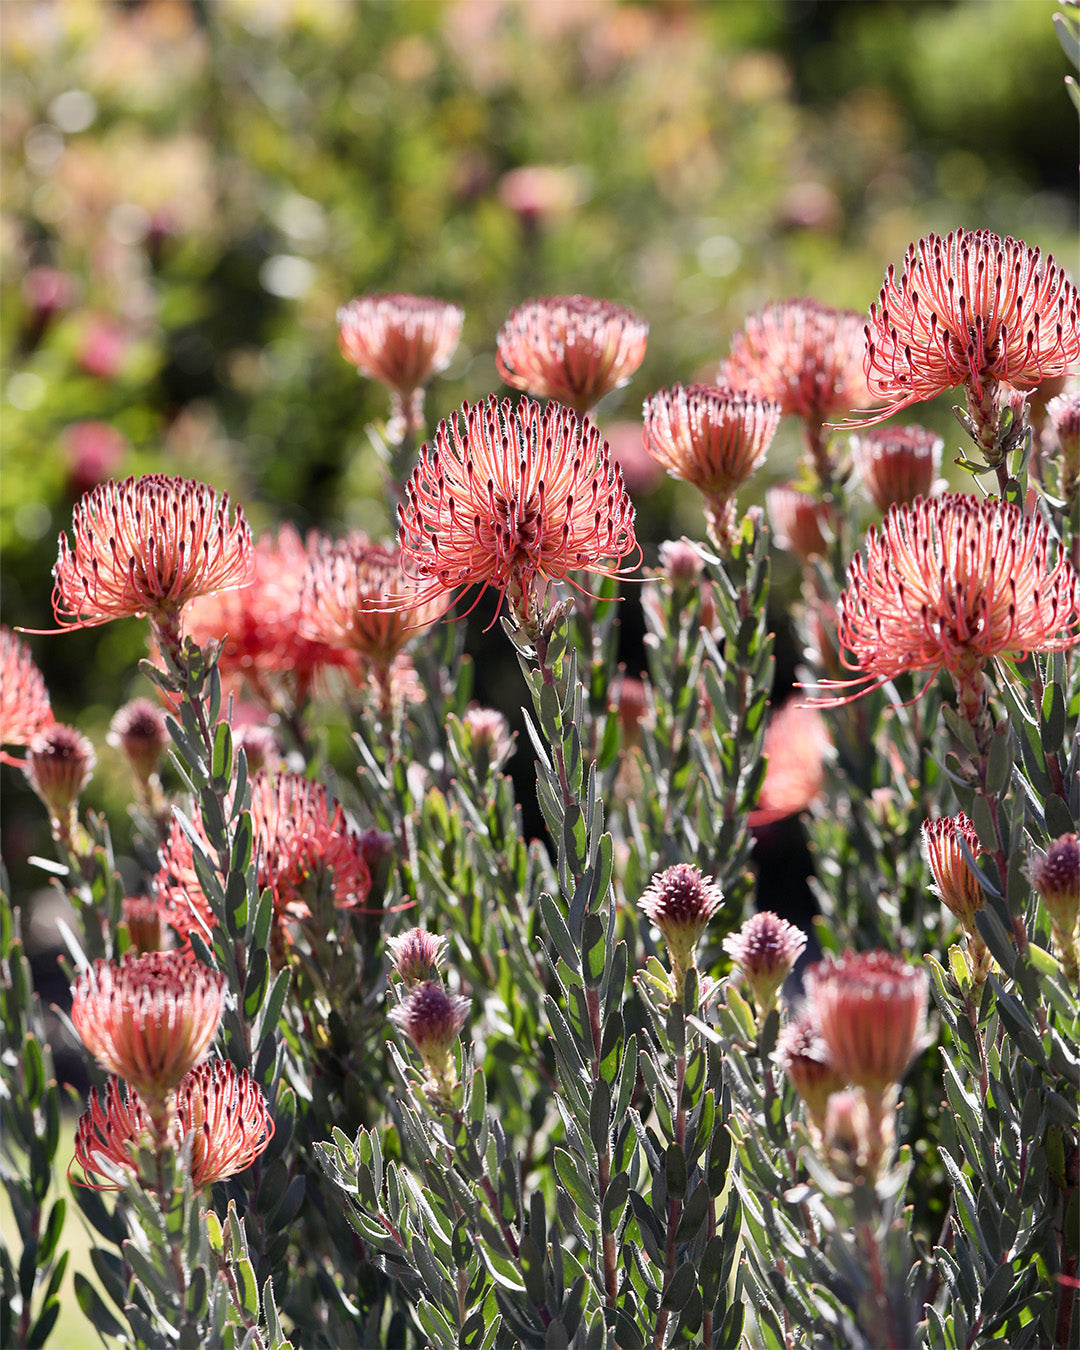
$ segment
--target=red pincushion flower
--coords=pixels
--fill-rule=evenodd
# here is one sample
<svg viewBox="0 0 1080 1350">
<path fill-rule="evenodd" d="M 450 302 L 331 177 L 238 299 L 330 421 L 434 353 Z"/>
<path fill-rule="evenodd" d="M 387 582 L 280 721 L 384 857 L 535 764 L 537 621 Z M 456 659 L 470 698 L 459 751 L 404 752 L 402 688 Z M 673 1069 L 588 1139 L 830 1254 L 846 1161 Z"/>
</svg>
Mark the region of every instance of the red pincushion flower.
<svg viewBox="0 0 1080 1350">
<path fill-rule="evenodd" d="M 147 615 L 171 628 L 184 605 L 196 597 L 248 583 L 254 571 L 250 530 L 239 506 L 230 517 L 228 495 L 195 481 L 156 474 L 101 484 L 77 502 L 73 519 L 74 547 L 69 545 L 67 535 L 60 535 L 58 560 L 54 568 L 53 609 L 61 627 L 90 627 L 123 617 Z"/>
<path fill-rule="evenodd" d="M 908 247 L 899 279 L 891 265 L 866 329 L 865 369 L 870 390 L 888 404 L 882 418 L 966 382 L 975 390 L 988 379 L 1024 390 L 1066 372 L 1080 360 L 1080 300 L 1075 286 L 1049 255 L 1044 261 L 1039 250 L 1017 240 L 982 231 L 954 231 L 943 238 L 933 233 Z"/>
<path fill-rule="evenodd" d="M 284 524 L 274 533 L 261 536 L 256 547 L 254 577 L 249 585 L 194 601 L 185 614 L 185 629 L 200 645 L 213 638 L 223 642 L 218 663 L 223 675 L 240 674 L 265 702 L 275 686 L 287 684 L 295 703 L 302 703 L 321 673 L 333 668 L 350 668 L 356 663 L 353 653 L 343 646 L 309 635 L 301 626 L 301 601 L 308 567 L 327 545 L 325 537 L 311 531 L 305 542 L 292 524 Z"/>
<path fill-rule="evenodd" d="M 649 453 L 673 475 L 694 485 L 709 501 L 724 503 L 761 465 L 780 421 L 780 404 L 744 394 L 697 384 L 686 387 L 677 384 L 654 395 L 644 402 L 644 440 Z"/>
<path fill-rule="evenodd" d="M 258 887 L 271 889 L 279 922 L 309 918 L 311 898 L 332 873 L 332 899 L 337 908 L 360 908 L 370 892 L 371 880 L 361 837 L 349 827 L 339 804 L 331 798 L 323 786 L 298 774 L 258 772 L 251 780 L 251 814 L 256 850 Z M 191 840 L 175 821 L 155 880 L 164 918 L 184 939 L 201 920 L 207 929 L 216 923 L 193 868 Z M 193 824 L 202 832 L 197 816 Z"/>
<path fill-rule="evenodd" d="M 748 824 L 756 828 L 798 813 L 809 807 L 821 790 L 824 779 L 824 758 L 831 744 L 825 723 L 817 710 L 789 701 L 771 712 L 764 740 L 764 753 L 767 758 L 766 772 L 755 808 L 749 813 Z"/>
<path fill-rule="evenodd" d="M 185 952 L 153 952 L 138 956 L 125 956 L 121 962 L 97 961 L 79 975 L 73 987 L 72 1023 L 89 1051 L 110 1072 L 127 1081 L 146 1102 L 163 1101 L 205 1055 L 217 1031 L 224 1004 L 225 976 L 199 963 Z"/>
<path fill-rule="evenodd" d="M 743 330 L 734 336 L 730 354 L 720 373 L 720 382 L 779 404 L 785 415 L 796 415 L 817 426 L 836 413 L 871 406 L 876 400 L 868 385 L 863 369 L 865 318 L 854 311 L 832 309 L 812 299 L 790 299 L 773 304 L 745 319 Z"/>
<path fill-rule="evenodd" d="M 263 1093 L 246 1070 L 237 1070 L 230 1062 L 214 1060 L 195 1067 L 179 1084 L 168 1144 L 177 1149 L 191 1137 L 191 1181 L 197 1191 L 246 1169 L 265 1151 L 273 1136 L 275 1126 Z M 76 1131 L 74 1159 L 87 1175 L 76 1183 L 96 1189 L 117 1189 L 113 1182 L 97 1186 L 89 1175 L 106 1175 L 105 1167 L 135 1172 L 138 1150 L 155 1146 L 155 1132 L 148 1114 L 135 1091 L 124 1092 L 117 1078 L 109 1078 L 103 1098 L 92 1088 L 88 1110 L 80 1117 Z"/>
<path fill-rule="evenodd" d="M 924 1028 L 928 986 L 926 972 L 883 950 L 862 953 L 851 952 L 813 964 L 806 973 L 806 985 L 815 1024 L 826 1044 L 834 1069 L 849 1083 L 881 1094 L 901 1079 L 916 1049 Z"/>
<path fill-rule="evenodd" d="M 851 437 L 852 458 L 857 475 L 874 504 L 884 513 L 889 507 L 930 495 L 940 470 L 944 441 L 937 433 L 916 425 L 878 427 Z"/>
<path fill-rule="evenodd" d="M 582 415 L 590 411 L 607 393 L 627 383 L 644 358 L 649 325 L 630 309 L 615 303 L 578 294 L 531 299 L 512 311 L 497 336 L 496 364 L 502 378 L 514 388 L 564 403 Z"/>
<path fill-rule="evenodd" d="M 343 649 L 350 648 L 376 667 L 387 670 L 403 647 L 442 614 L 446 602 L 430 601 L 408 605 L 411 579 L 402 571 L 400 549 L 371 542 L 364 533 L 357 531 L 336 542 L 324 541 L 314 554 L 303 582 L 300 603 L 300 631 L 324 644 Z M 387 597 L 395 597 L 393 610 L 386 608 Z"/>
<path fill-rule="evenodd" d="M 534 585 L 563 578 L 572 570 L 586 569 L 608 576 L 620 575 L 619 560 L 640 552 L 633 528 L 634 510 L 607 445 L 595 427 L 558 404 L 541 405 L 526 399 L 515 405 L 492 396 L 482 404 L 468 405 L 440 424 L 406 486 L 399 527 L 403 568 L 416 581 L 416 590 L 405 598 L 408 607 L 448 600 L 452 593 L 491 586 L 521 598 L 528 613 Z"/>
<path fill-rule="evenodd" d="M 28 647 L 5 626 L 0 626 L 0 745 L 27 746 L 54 721 L 48 692 L 43 678 L 32 658 Z M 10 763 L 17 763 L 17 759 L 4 755 L 0 759 Z"/>
<path fill-rule="evenodd" d="M 789 484 L 771 486 L 766 492 L 766 510 L 777 546 L 790 552 L 804 562 L 828 552 L 830 536 L 834 535 L 837 521 L 836 511 L 832 504 Z"/>
<path fill-rule="evenodd" d="M 968 851 L 976 860 L 982 851 L 976 828 L 962 811 L 955 816 L 923 821 L 922 827 L 923 841 L 928 863 L 934 880 L 934 890 L 948 910 L 959 919 L 966 930 L 974 931 L 975 914 L 983 906 L 985 897 L 977 874 L 967 862 L 962 844 L 966 845 Z"/>
<path fill-rule="evenodd" d="M 880 529 L 870 529 L 864 557 L 858 554 L 849 565 L 847 586 L 839 601 L 838 634 L 847 668 L 864 673 L 854 684 L 881 684 L 906 671 L 947 669 L 962 680 L 995 655 L 1063 650 L 1080 641 L 1080 581 L 1066 557 L 1051 565 L 1049 529 L 1038 515 L 1023 515 L 1016 506 L 996 499 L 979 500 L 970 495 L 949 494 L 890 509 Z"/>
<path fill-rule="evenodd" d="M 339 345 L 342 355 L 363 374 L 405 397 L 422 387 L 437 373 L 446 367 L 458 343 L 464 318 L 464 311 L 455 304 L 428 297 L 397 293 L 357 297 L 338 311 Z"/>
</svg>

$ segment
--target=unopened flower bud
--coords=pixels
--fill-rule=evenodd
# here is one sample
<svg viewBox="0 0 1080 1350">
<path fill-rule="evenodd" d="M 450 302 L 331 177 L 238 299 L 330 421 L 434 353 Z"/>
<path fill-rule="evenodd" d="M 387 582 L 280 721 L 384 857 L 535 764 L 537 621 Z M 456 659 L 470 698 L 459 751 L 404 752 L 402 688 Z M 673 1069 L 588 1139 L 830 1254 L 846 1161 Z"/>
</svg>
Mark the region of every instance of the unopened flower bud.
<svg viewBox="0 0 1080 1350">
<path fill-rule="evenodd" d="M 157 774 L 162 757 L 170 741 L 165 715 L 160 706 L 146 698 L 137 698 L 118 710 L 111 722 L 108 743 L 124 754 L 138 782 L 145 785 Z"/>
<path fill-rule="evenodd" d="M 49 812 L 53 824 L 64 840 L 68 839 L 79 797 L 89 781 L 96 762 L 96 756 L 91 742 L 75 728 L 65 724 L 55 723 L 38 734 L 30 744 L 24 767 L 28 781 Z"/>
<path fill-rule="evenodd" d="M 661 932 L 670 956 L 675 996 L 681 999 L 686 972 L 696 967 L 695 955 L 696 947 L 710 920 L 723 903 L 723 893 L 715 882 L 704 877 L 698 868 L 689 864 L 677 864 L 654 876 L 638 903 L 648 918 Z"/>
<path fill-rule="evenodd" d="M 826 1110 L 830 1096 L 845 1086 L 845 1081 L 833 1065 L 828 1046 L 818 1031 L 810 1014 L 805 1014 L 781 1029 L 777 1044 L 776 1057 L 805 1106 L 811 1122 L 820 1130 L 824 1126 Z"/>
<path fill-rule="evenodd" d="M 924 821 L 922 828 L 924 847 L 934 881 L 934 891 L 969 934 L 975 933 L 975 914 L 983 905 L 985 897 L 978 876 L 966 859 L 963 845 L 976 860 L 982 852 L 976 827 L 961 811 L 956 816 Z"/>
<path fill-rule="evenodd" d="M 499 711 L 489 708 L 476 707 L 466 710 L 462 717 L 462 724 L 466 728 L 478 778 L 483 781 L 492 773 L 498 771 L 508 760 L 514 752 L 513 736 L 506 718 Z"/>
<path fill-rule="evenodd" d="M 792 553 L 803 562 L 827 553 L 830 539 L 835 533 L 835 511 L 829 504 L 812 495 L 788 485 L 769 488 L 766 493 L 766 509 L 776 545 Z"/>
<path fill-rule="evenodd" d="M 437 1105 L 448 1106 L 457 1080 L 453 1051 L 470 1008 L 470 1000 L 461 995 L 450 995 L 438 981 L 427 980 L 412 989 L 398 1006 L 389 1012 L 390 1018 L 414 1044 L 423 1062 L 427 1078 L 426 1091 Z"/>
<path fill-rule="evenodd" d="M 1075 832 L 1052 841 L 1044 855 L 1036 856 L 1029 865 L 1030 880 L 1051 918 L 1054 944 L 1068 978 L 1075 983 L 1078 965 L 1077 940 L 1077 924 L 1080 913 L 1080 840 Z"/>
<path fill-rule="evenodd" d="M 262 769 L 272 773 L 282 766 L 282 758 L 281 747 L 277 736 L 272 727 L 265 724 L 250 724 L 236 729 L 234 736 L 234 752 L 243 749 L 247 761 L 248 773 L 254 775 Z"/>
<path fill-rule="evenodd" d="M 856 472 L 865 490 L 878 509 L 884 512 L 892 505 L 913 502 L 916 497 L 930 495 L 940 470 L 944 441 L 937 433 L 916 425 L 891 427 L 877 427 L 851 437 L 851 451 Z"/>
<path fill-rule="evenodd" d="M 402 935 L 387 939 L 386 945 L 397 974 L 410 986 L 430 979 L 433 973 L 438 972 L 445 958 L 447 944 L 445 938 L 437 936 L 420 927 L 414 927 Z"/>
<path fill-rule="evenodd" d="M 846 1081 L 880 1096 L 903 1077 L 923 1035 L 927 1000 L 927 977 L 924 969 L 910 965 L 890 952 L 879 950 L 866 953 L 851 952 L 813 964 L 806 973 L 806 985 L 815 1022 L 829 1049 L 835 1067 Z"/>
<path fill-rule="evenodd" d="M 700 582 L 704 572 L 704 564 L 698 549 L 686 539 L 664 541 L 659 546 L 659 560 L 661 569 L 666 573 L 674 589 L 678 591 L 695 588 Z"/>
<path fill-rule="evenodd" d="M 738 931 L 724 938 L 722 946 L 750 987 L 756 1007 L 761 1015 L 775 1006 L 777 995 L 784 981 L 806 946 L 807 937 L 801 930 L 769 911 L 764 911 L 751 916 Z"/>
<path fill-rule="evenodd" d="M 164 931 L 159 902 L 155 899 L 147 896 L 128 896 L 122 900 L 122 916 L 128 930 L 134 950 L 140 954 L 162 950 L 164 943 Z"/>
</svg>

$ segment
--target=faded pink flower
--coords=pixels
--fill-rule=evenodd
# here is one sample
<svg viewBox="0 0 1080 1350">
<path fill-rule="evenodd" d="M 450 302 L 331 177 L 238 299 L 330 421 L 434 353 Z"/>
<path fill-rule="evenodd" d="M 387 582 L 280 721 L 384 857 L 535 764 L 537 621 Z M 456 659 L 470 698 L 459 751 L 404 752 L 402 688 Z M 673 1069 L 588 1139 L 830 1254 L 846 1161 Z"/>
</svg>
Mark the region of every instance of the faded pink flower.
<svg viewBox="0 0 1080 1350">
<path fill-rule="evenodd" d="M 54 719 L 44 679 L 32 658 L 29 648 L 5 626 L 0 626 L 0 745 L 26 746 L 41 732 L 53 723 Z M 0 760 L 14 764 L 21 762 L 14 757 L 0 754 Z"/>
<path fill-rule="evenodd" d="M 824 758 L 831 744 L 824 720 L 816 709 L 790 701 L 772 711 L 766 731 L 763 750 L 767 760 L 766 772 L 755 808 L 749 813 L 748 822 L 752 827 L 759 827 L 797 813 L 809 807 L 821 790 L 824 779 Z"/>
<path fill-rule="evenodd" d="M 851 437 L 851 454 L 858 478 L 871 500 L 883 513 L 891 506 L 912 502 L 918 497 L 929 497 L 940 472 L 944 441 L 938 434 L 917 425 L 877 427 Z"/>
</svg>

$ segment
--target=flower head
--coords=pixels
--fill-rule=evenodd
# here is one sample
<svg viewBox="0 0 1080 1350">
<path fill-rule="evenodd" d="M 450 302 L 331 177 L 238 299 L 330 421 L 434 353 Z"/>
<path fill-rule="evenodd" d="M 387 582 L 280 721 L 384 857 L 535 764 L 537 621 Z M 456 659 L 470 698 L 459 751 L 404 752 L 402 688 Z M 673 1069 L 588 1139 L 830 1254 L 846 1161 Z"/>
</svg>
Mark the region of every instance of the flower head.
<svg viewBox="0 0 1080 1350">
<path fill-rule="evenodd" d="M 53 821 L 63 825 L 68 822 L 82 792 L 89 781 L 96 763 L 96 756 L 92 743 L 74 727 L 60 723 L 53 723 L 40 732 L 31 743 L 24 764 L 24 771 L 31 786 L 48 810 Z"/>
<path fill-rule="evenodd" d="M 225 976 L 197 962 L 186 952 L 153 952 L 138 956 L 126 955 L 119 963 L 99 960 L 80 974 L 73 987 L 72 1022 L 86 1046 L 107 1071 L 127 1081 L 146 1102 L 162 1102 L 205 1055 L 217 1031 L 224 1005 Z"/>
<path fill-rule="evenodd" d="M 1061 394 L 1049 402 L 1046 409 L 1048 418 L 1056 439 L 1056 453 L 1061 495 L 1071 504 L 1075 503 L 1080 477 L 1080 392 Z"/>
<path fill-rule="evenodd" d="M 414 927 L 398 937 L 388 938 L 386 945 L 396 972 L 408 985 L 420 983 L 429 979 L 433 971 L 437 972 L 441 967 L 446 955 L 446 939 L 435 935 L 419 927 Z"/>
<path fill-rule="evenodd" d="M 729 390 L 693 385 L 688 388 L 677 384 L 647 399 L 644 405 L 644 440 L 650 454 L 674 476 L 690 483 L 704 495 L 711 516 L 722 512 L 742 484 L 761 466 L 781 418 L 780 404 Z"/>
<path fill-rule="evenodd" d="M 460 413 L 441 423 L 405 487 L 405 504 L 399 508 L 402 566 L 417 584 L 407 597 L 409 607 L 442 601 L 457 591 L 493 586 L 529 611 L 534 587 L 583 568 L 609 576 L 620 575 L 620 559 L 640 552 L 633 529 L 634 510 L 602 435 L 587 421 L 555 403 L 542 406 L 526 399 L 515 405 L 492 396 L 482 404 L 463 406 Z"/>
<path fill-rule="evenodd" d="M 842 1089 L 846 1081 L 833 1065 L 828 1047 L 808 1012 L 782 1028 L 777 1041 L 776 1057 L 806 1107 L 811 1120 L 819 1129 L 823 1128 L 829 1096 Z"/>
<path fill-rule="evenodd" d="M 305 541 L 290 523 L 260 538 L 255 551 L 255 570 L 249 585 L 194 601 L 185 614 L 185 629 L 200 645 L 213 638 L 223 643 L 218 661 L 223 675 L 242 675 L 264 703 L 280 685 L 286 686 L 296 704 L 303 703 L 319 675 L 329 669 L 353 667 L 356 658 L 351 649 L 309 635 L 301 625 L 300 618 L 304 579 L 313 561 L 329 545 L 324 536 L 312 531 Z"/>
<path fill-rule="evenodd" d="M 74 546 L 61 534 L 58 560 L 54 568 L 53 608 L 58 623 L 65 627 L 92 627 L 123 616 L 146 615 L 170 628 L 174 626 L 183 606 L 198 596 L 246 584 L 253 575 L 252 541 L 248 525 L 239 507 L 230 515 L 228 495 L 195 481 L 155 474 L 101 484 L 77 502 L 73 519 Z"/>
<path fill-rule="evenodd" d="M 639 907 L 660 931 L 666 945 L 671 962 L 676 995 L 681 998 L 685 973 L 695 967 L 696 947 L 710 920 L 723 904 L 723 893 L 716 882 L 705 877 L 697 867 L 690 864 L 676 864 L 655 875 L 638 902 Z"/>
<path fill-rule="evenodd" d="M 48 692 L 43 678 L 32 658 L 28 647 L 5 626 L 0 626 L 0 745 L 25 746 L 54 721 Z"/>
<path fill-rule="evenodd" d="M 730 354 L 720 373 L 721 382 L 779 404 L 785 415 L 795 415 L 816 426 L 835 414 L 872 405 L 875 400 L 863 373 L 864 317 L 854 311 L 836 310 L 811 299 L 789 299 L 772 305 L 745 319 L 743 330 L 734 336 Z"/>
<path fill-rule="evenodd" d="M 811 965 L 806 974 L 806 986 L 816 1027 L 826 1044 L 834 1067 L 844 1080 L 873 1093 L 883 1093 L 903 1077 L 924 1029 L 928 987 L 925 969 L 910 965 L 890 953 L 879 950 L 866 953 L 849 952 Z"/>
<path fill-rule="evenodd" d="M 722 944 L 724 951 L 731 957 L 733 964 L 749 985 L 759 1010 L 767 1010 L 774 1006 L 780 988 L 806 946 L 807 938 L 801 930 L 769 911 L 763 911 L 750 916 L 738 931 L 725 937 Z"/>
<path fill-rule="evenodd" d="M 170 741 L 165 715 L 160 706 L 145 698 L 137 698 L 119 709 L 111 721 L 108 743 L 123 752 L 138 782 L 147 783 L 156 774 L 162 757 Z"/>
<path fill-rule="evenodd" d="M 1080 640 L 1080 581 L 1066 557 L 1051 566 L 1049 531 L 1039 515 L 1023 515 L 1015 505 L 996 499 L 979 500 L 970 495 L 950 494 L 890 509 L 880 529 L 870 529 L 864 557 L 858 554 L 848 568 L 847 587 L 839 600 L 838 633 L 849 669 L 862 671 L 866 683 L 880 684 L 906 671 L 948 669 L 959 682 L 995 655 L 1066 649 Z"/>
<path fill-rule="evenodd" d="M 470 1000 L 463 996 L 449 994 L 439 981 L 428 979 L 412 987 L 400 1004 L 389 1012 L 389 1018 L 414 1044 L 423 1062 L 427 1076 L 426 1090 L 436 1103 L 447 1105 L 457 1078 L 452 1052 L 470 1009 Z"/>
<path fill-rule="evenodd" d="M 143 895 L 125 896 L 122 902 L 122 918 L 128 929 L 134 951 L 138 954 L 161 951 L 163 947 L 163 927 L 160 906 L 156 899 Z"/>
<path fill-rule="evenodd" d="M 866 329 L 865 368 L 869 387 L 887 406 L 881 418 L 966 382 L 976 388 L 989 379 L 1023 390 L 1066 372 L 1080 359 L 1080 300 L 1074 285 L 1050 257 L 1018 240 L 984 231 L 955 231 L 943 237 L 931 234 L 908 247 L 900 277 L 891 265 Z"/>
<path fill-rule="evenodd" d="M 816 556 L 827 554 L 830 537 L 835 533 L 836 513 L 831 504 L 791 485 L 776 485 L 765 491 L 766 510 L 776 544 L 805 562 Z"/>
<path fill-rule="evenodd" d="M 820 791 L 824 780 L 824 758 L 831 744 L 825 723 L 816 709 L 790 701 L 772 712 L 765 734 L 764 753 L 767 758 L 766 772 L 757 803 L 748 820 L 751 827 L 759 827 L 802 811 L 812 803 Z"/>
<path fill-rule="evenodd" d="M 1075 929 L 1080 908 L 1080 839 L 1076 833 L 1069 833 L 1052 841 L 1044 854 L 1035 856 L 1029 865 L 1029 874 L 1033 886 L 1049 913 L 1056 928 L 1069 935 Z"/>
<path fill-rule="evenodd" d="M 405 396 L 422 387 L 447 366 L 458 344 L 465 313 L 458 305 L 432 298 L 398 293 L 357 297 L 338 311 L 339 345 L 342 355 L 364 375 Z"/>
<path fill-rule="evenodd" d="M 275 1129 L 264 1095 L 246 1070 L 237 1070 L 230 1062 L 214 1060 L 198 1066 L 180 1083 L 176 1095 L 175 1112 L 165 1142 L 176 1149 L 191 1138 L 191 1181 L 197 1191 L 246 1169 L 268 1147 Z M 92 1088 L 88 1110 L 78 1119 L 74 1159 L 87 1175 L 111 1175 L 117 1168 L 135 1173 L 139 1149 L 154 1147 L 156 1131 L 136 1091 L 122 1089 L 118 1078 L 109 1078 L 103 1098 Z M 99 1187 L 86 1178 L 78 1183 L 98 1189 L 114 1189 L 113 1182 Z"/>
<path fill-rule="evenodd" d="M 400 549 L 371 542 L 364 533 L 356 530 L 340 541 L 324 541 L 312 556 L 304 581 L 300 599 L 300 629 L 305 635 L 331 647 L 351 649 L 378 670 L 388 670 L 403 646 L 438 619 L 446 604 L 437 600 L 408 604 L 414 582 L 402 571 Z M 393 596 L 395 606 L 388 610 L 385 601 Z"/>
<path fill-rule="evenodd" d="M 851 450 L 855 469 L 864 489 L 882 513 L 891 506 L 911 502 L 917 497 L 929 497 L 940 472 L 944 441 L 937 433 L 916 425 L 874 428 L 851 438 Z"/>
<path fill-rule="evenodd" d="M 966 859 L 964 845 L 973 858 L 977 859 L 982 851 L 976 827 L 961 810 L 957 815 L 924 821 L 922 826 L 923 844 L 933 879 L 935 892 L 949 911 L 959 920 L 966 932 L 975 933 L 975 914 L 984 905 L 985 897 L 978 876 Z"/>
<path fill-rule="evenodd" d="M 539 298 L 525 302 L 511 312 L 497 336 L 497 368 L 504 381 L 516 389 L 564 403 L 582 415 L 590 411 L 607 393 L 627 383 L 644 358 L 649 325 L 630 309 L 615 303 L 580 295 Z"/>
</svg>

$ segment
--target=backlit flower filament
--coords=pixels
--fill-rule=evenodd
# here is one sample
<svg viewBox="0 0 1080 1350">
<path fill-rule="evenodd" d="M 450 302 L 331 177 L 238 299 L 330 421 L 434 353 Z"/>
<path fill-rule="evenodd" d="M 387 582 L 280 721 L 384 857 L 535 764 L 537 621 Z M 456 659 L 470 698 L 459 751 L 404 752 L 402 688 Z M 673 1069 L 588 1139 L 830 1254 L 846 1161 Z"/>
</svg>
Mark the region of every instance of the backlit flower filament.
<svg viewBox="0 0 1080 1350">
<path fill-rule="evenodd" d="M 230 512 L 228 496 L 198 482 L 156 474 L 99 485 L 76 504 L 73 521 L 74 546 L 61 534 L 54 574 L 53 608 L 58 623 L 66 627 L 86 627 L 133 615 L 149 615 L 162 650 L 175 658 L 179 654 L 181 609 L 195 597 L 246 584 L 255 573 L 251 535 L 241 509 Z"/>
<path fill-rule="evenodd" d="M 613 577 L 621 574 L 620 560 L 640 551 L 633 528 L 634 511 L 619 470 L 597 428 L 554 402 L 544 407 L 526 398 L 516 405 L 492 396 L 482 404 L 470 405 L 440 424 L 406 486 L 404 503 L 399 509 L 402 565 L 416 585 L 400 602 L 410 607 L 449 600 L 455 592 L 496 587 L 522 621 L 530 621 L 547 585 L 580 568 Z"/>
<path fill-rule="evenodd" d="M 864 552 L 850 563 L 847 587 L 839 601 L 838 634 L 847 667 L 863 675 L 854 685 L 879 685 L 906 671 L 949 670 L 957 689 L 960 708 L 981 740 L 989 733 L 984 718 L 984 666 L 995 656 L 1067 649 L 1080 639 L 1080 581 L 1066 558 L 1051 562 L 1048 527 L 1038 515 L 1023 515 L 1014 504 L 952 494 L 890 509 L 880 529 L 871 529 Z"/>
<path fill-rule="evenodd" d="M 28 647 L 6 627 L 0 625 L 0 745 L 27 746 L 54 721 L 48 693 L 43 677 L 33 660 Z M 18 759 L 0 752 L 0 761 L 15 764 L 19 763 Z"/>
</svg>

